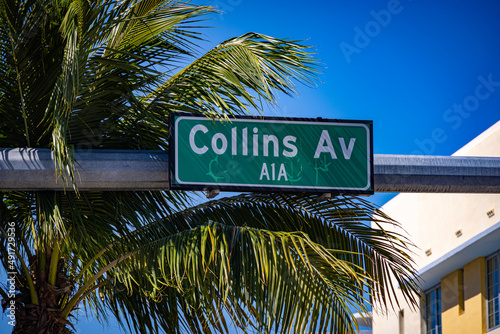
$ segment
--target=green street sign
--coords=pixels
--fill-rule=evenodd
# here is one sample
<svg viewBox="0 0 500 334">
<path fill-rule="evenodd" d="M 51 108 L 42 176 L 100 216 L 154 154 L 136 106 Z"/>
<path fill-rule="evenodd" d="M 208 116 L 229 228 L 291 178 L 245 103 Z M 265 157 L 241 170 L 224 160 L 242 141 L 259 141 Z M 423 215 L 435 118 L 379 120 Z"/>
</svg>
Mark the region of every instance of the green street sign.
<svg viewBox="0 0 500 334">
<path fill-rule="evenodd" d="M 198 115 L 176 113 L 172 116 L 170 130 L 170 189 L 214 189 L 234 191 L 270 191 L 369 194 L 373 194 L 373 174 L 372 121 L 253 117 L 238 117 L 225 120 L 214 120 Z"/>
</svg>

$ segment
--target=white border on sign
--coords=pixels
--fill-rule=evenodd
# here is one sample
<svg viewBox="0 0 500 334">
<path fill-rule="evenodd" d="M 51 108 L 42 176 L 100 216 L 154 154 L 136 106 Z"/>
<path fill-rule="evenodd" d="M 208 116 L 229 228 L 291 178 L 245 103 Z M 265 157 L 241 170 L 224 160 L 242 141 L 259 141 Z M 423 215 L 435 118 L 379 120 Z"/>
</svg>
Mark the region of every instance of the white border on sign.
<svg viewBox="0 0 500 334">
<path fill-rule="evenodd" d="M 175 179 L 178 184 L 191 185 L 198 185 L 202 186 L 211 185 L 219 185 L 219 183 L 199 182 L 185 182 L 179 179 L 178 174 L 179 167 L 178 165 L 179 159 L 178 155 L 179 151 L 178 145 L 179 141 L 178 134 L 178 124 L 181 120 L 186 119 L 192 120 L 193 119 L 200 120 L 204 122 L 238 122 L 263 123 L 292 124 L 303 124 L 320 126 L 322 124 L 361 127 L 365 128 L 367 135 L 367 185 L 363 188 L 331 187 L 303 186 L 272 185 L 252 184 L 226 183 L 221 183 L 220 186 L 241 187 L 258 187 L 265 188 L 288 189 L 293 189 L 298 188 L 316 190 L 314 189 L 335 190 L 353 190 L 364 191 L 370 188 L 371 174 L 370 162 L 371 152 L 371 148 L 370 141 L 371 135 L 369 127 L 365 124 L 361 123 L 337 122 L 333 122 L 323 121 L 319 122 L 309 121 L 293 121 L 285 120 L 281 121 L 273 120 L 268 120 L 240 119 L 236 118 L 229 121 L 223 120 L 215 120 L 207 119 L 197 116 L 181 116 L 175 120 L 175 127 L 174 131 L 175 135 Z"/>
</svg>

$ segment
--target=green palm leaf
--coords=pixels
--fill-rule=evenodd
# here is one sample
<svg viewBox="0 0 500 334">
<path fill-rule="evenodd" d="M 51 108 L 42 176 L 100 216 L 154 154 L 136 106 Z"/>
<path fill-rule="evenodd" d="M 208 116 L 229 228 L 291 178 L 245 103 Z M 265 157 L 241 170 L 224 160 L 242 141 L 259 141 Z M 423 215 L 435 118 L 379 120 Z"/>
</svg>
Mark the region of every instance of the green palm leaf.
<svg viewBox="0 0 500 334">
<path fill-rule="evenodd" d="M 153 107 L 160 106 L 170 111 L 202 112 L 210 117 L 222 117 L 229 114 L 250 112 L 248 108 L 259 109 L 260 105 L 258 98 L 273 104 L 276 98 L 275 91 L 291 94 L 295 92 L 294 86 L 290 78 L 306 84 L 313 85 L 316 71 L 314 67 L 317 63 L 305 47 L 296 42 L 277 39 L 257 33 L 249 33 L 240 37 L 227 40 L 210 51 L 168 80 L 149 97 L 148 102 Z M 256 96 L 252 95 L 254 91 Z"/>
<path fill-rule="evenodd" d="M 153 0 L 95 1 L 76 0 L 70 1 L 0 0 L 0 147 L 52 148 L 58 173 L 66 179 L 69 191 L 0 192 L 0 259 L 5 272 L 13 273 L 16 284 L 16 333 L 69 333 L 79 307 L 102 320 L 111 315 L 133 332 L 201 333 L 228 332 L 231 325 L 253 332 L 279 332 L 332 331 L 351 334 L 356 328 L 352 310 L 366 311 L 370 303 L 385 306 L 397 305 L 391 280 L 396 280 L 408 302 L 416 304 L 416 287 L 410 253 L 412 244 L 397 232 L 397 224 L 364 200 L 342 196 L 320 203 L 311 195 L 244 194 L 191 207 L 190 195 L 180 192 L 79 192 L 71 182 L 76 178 L 73 150 L 118 149 L 168 149 L 168 125 L 171 112 L 184 111 L 220 118 L 262 111 L 264 103 L 274 105 L 279 94 L 296 94 L 295 84 L 315 85 L 319 65 L 303 42 L 278 39 L 254 32 L 225 41 L 199 57 L 202 23 L 214 9 L 184 1 Z M 3 284 L 0 289 L 4 307 L 12 298 Z M 389 228 L 370 229 L 370 221 Z"/>
<path fill-rule="evenodd" d="M 108 250 L 108 256 L 115 258 L 124 253 L 132 255 L 107 272 L 117 279 L 115 289 L 126 291 L 105 302 L 109 306 L 121 298 L 120 303 L 128 308 L 129 324 L 140 323 L 145 326 L 144 315 L 153 313 L 145 307 L 143 301 L 148 299 L 157 300 L 160 304 L 148 304 L 156 314 L 167 315 L 178 301 L 170 300 L 181 298 L 197 310 L 204 310 L 200 318 L 182 308 L 183 314 L 175 316 L 186 320 L 188 329 L 201 322 L 224 332 L 225 325 L 219 315 L 224 311 L 236 322 L 245 319 L 246 325 L 260 332 L 280 328 L 286 331 L 300 332 L 329 329 L 344 333 L 354 333 L 355 326 L 351 309 L 355 308 L 364 313 L 369 299 L 381 304 L 392 303 L 392 299 L 384 300 L 390 279 L 386 273 L 394 272 L 410 302 L 416 302 L 414 292 L 418 289 L 411 279 L 415 274 L 407 249 L 411 244 L 397 233 L 371 229 L 365 224 L 374 218 L 382 224 L 397 225 L 367 202 L 345 197 L 319 203 L 311 196 L 253 194 L 234 197 L 206 203 L 171 215 L 144 227 L 125 237 L 126 242 Z M 138 295 L 138 305 L 127 299 L 130 293 Z M 154 331 L 155 316 L 150 316 L 148 330 Z M 252 315 L 249 319 L 245 313 Z M 381 247 L 388 244 L 392 247 Z"/>
</svg>

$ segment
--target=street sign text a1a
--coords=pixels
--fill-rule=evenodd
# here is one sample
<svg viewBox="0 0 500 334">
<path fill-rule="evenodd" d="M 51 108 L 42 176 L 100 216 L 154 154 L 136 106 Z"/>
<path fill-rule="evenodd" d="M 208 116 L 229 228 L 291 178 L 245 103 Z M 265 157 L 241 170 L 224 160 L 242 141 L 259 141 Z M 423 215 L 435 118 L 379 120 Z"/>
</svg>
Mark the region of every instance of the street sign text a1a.
<svg viewBox="0 0 500 334">
<path fill-rule="evenodd" d="M 356 193 L 373 194 L 373 178 L 372 121 L 336 120 L 300 118 L 238 117 L 222 120 L 214 120 L 202 116 L 187 114 L 174 114 L 171 121 L 170 134 L 170 189 L 215 189 L 237 191 L 266 191 Z"/>
</svg>

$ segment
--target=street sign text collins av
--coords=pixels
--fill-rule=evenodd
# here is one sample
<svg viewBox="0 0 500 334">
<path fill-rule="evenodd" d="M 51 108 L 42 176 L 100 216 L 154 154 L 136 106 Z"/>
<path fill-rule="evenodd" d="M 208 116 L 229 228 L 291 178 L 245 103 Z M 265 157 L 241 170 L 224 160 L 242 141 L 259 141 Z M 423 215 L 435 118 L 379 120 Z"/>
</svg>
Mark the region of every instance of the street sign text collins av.
<svg viewBox="0 0 500 334">
<path fill-rule="evenodd" d="M 333 120 L 293 118 L 239 117 L 228 120 L 212 120 L 202 116 L 187 114 L 173 114 L 170 130 L 170 189 L 215 189 L 235 191 L 271 191 L 369 194 L 373 193 L 373 180 L 372 121 Z"/>
</svg>

